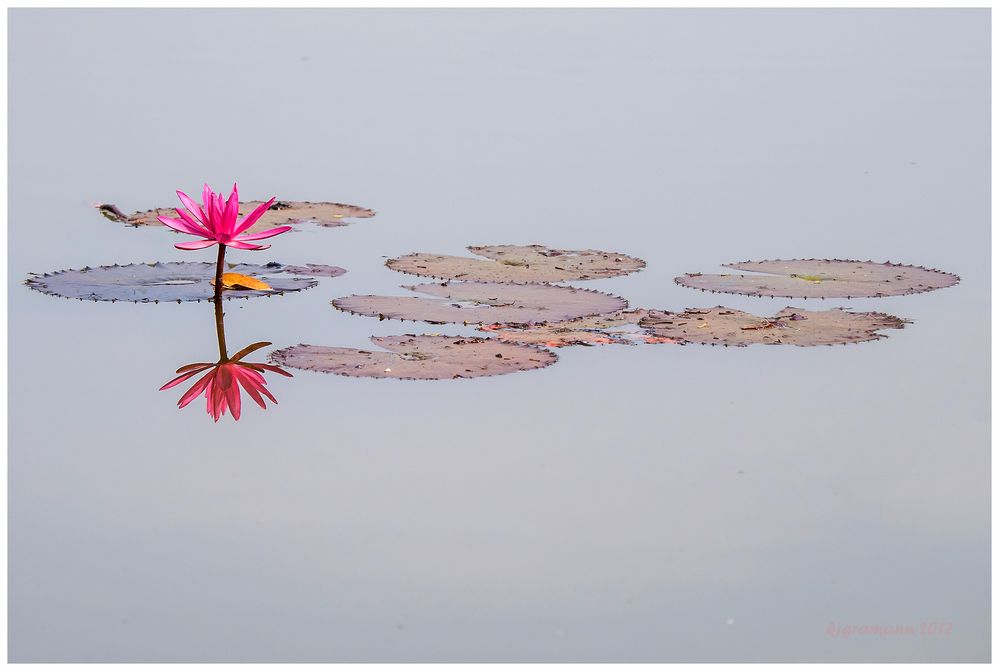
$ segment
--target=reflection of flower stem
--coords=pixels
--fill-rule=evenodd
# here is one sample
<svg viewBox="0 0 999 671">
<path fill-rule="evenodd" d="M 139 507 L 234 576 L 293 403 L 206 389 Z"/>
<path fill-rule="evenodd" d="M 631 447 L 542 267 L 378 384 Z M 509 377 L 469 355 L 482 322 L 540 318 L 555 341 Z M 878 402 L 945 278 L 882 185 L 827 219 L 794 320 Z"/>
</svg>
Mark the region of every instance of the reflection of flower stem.
<svg viewBox="0 0 999 671">
<path fill-rule="evenodd" d="M 213 300 L 214 304 L 217 336 L 219 351 L 220 363 L 228 361 L 227 349 L 225 340 L 224 321 L 224 316 L 221 298 L 217 297 Z M 222 254 L 220 254 L 220 259 L 222 258 Z"/>
<path fill-rule="evenodd" d="M 222 279 L 224 259 L 226 247 L 224 244 L 218 243 L 218 253 L 215 276 L 215 300 L 218 301 L 220 299 L 223 287 L 222 284 Z"/>
</svg>

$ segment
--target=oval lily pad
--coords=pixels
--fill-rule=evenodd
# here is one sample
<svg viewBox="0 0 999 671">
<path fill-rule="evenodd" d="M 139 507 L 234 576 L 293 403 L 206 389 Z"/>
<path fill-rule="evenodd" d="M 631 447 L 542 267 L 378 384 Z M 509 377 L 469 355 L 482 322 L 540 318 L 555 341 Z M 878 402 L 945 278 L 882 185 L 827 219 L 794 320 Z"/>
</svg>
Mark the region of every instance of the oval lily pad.
<svg viewBox="0 0 999 671">
<path fill-rule="evenodd" d="M 350 348 L 332 347 L 302 344 L 276 351 L 269 356 L 274 364 L 301 369 L 357 377 L 435 380 L 491 376 L 546 367 L 557 360 L 556 356 L 548 351 L 486 338 L 416 335 L 371 337 L 373 343 L 390 352 L 375 352 Z"/>
<path fill-rule="evenodd" d="M 537 325 L 515 324 L 493 324 L 480 326 L 479 330 L 488 332 L 504 341 L 553 347 L 580 345 L 588 346 L 610 344 L 628 344 L 670 342 L 670 339 L 657 339 L 644 331 L 638 325 L 641 320 L 648 315 L 649 311 L 645 309 L 636 309 L 595 316 Z"/>
<path fill-rule="evenodd" d="M 306 264 L 301 266 L 297 265 L 283 265 L 283 272 L 298 275 L 302 275 L 314 277 L 337 277 L 347 273 L 346 269 L 340 267 L 320 264 Z"/>
<path fill-rule="evenodd" d="M 808 311 L 789 306 L 772 317 L 762 317 L 722 306 L 700 309 L 687 308 L 683 313 L 652 311 L 639 322 L 652 336 L 671 338 L 686 343 L 693 343 L 730 346 L 745 346 L 753 344 L 812 346 L 854 343 L 875 340 L 887 337 L 876 332 L 885 329 L 902 329 L 907 321 L 891 315 L 875 312 L 856 313 L 841 309 L 822 311 Z"/>
<path fill-rule="evenodd" d="M 30 288 L 47 294 L 83 300 L 104 301 L 156 302 L 164 301 L 175 302 L 206 300 L 214 297 L 215 262 L 156 262 L 145 264 L 116 265 L 72 270 L 64 270 L 31 277 L 25 282 Z M 270 263 L 265 265 L 243 264 L 227 264 L 227 271 L 260 279 L 271 287 L 270 291 L 239 289 L 226 289 L 221 296 L 226 299 L 276 295 L 311 288 L 318 284 L 317 280 L 305 277 L 294 277 L 282 264 Z"/>
<path fill-rule="evenodd" d="M 373 210 L 354 205 L 328 202 L 318 202 L 276 201 L 253 226 L 247 229 L 246 233 L 255 233 L 279 226 L 309 223 L 325 227 L 349 226 L 348 218 L 370 218 L 376 214 Z M 177 217 L 177 208 L 160 208 L 137 212 L 126 216 L 113 204 L 100 203 L 95 206 L 106 218 L 133 226 L 150 226 L 163 227 L 157 216 Z M 263 201 L 250 201 L 239 204 L 239 217 L 244 215 L 261 205 Z"/>
<path fill-rule="evenodd" d="M 914 294 L 952 286 L 961 280 L 957 275 L 934 269 L 886 262 L 843 260 L 800 259 L 796 260 L 772 260 L 757 262 L 749 261 L 723 265 L 730 268 L 761 274 L 707 274 L 693 273 L 675 278 L 675 282 L 681 286 L 713 292 L 789 298 L 844 298 L 877 297 Z"/>
<path fill-rule="evenodd" d="M 537 245 L 521 246 L 509 245 L 467 247 L 470 251 L 489 260 L 443 255 L 416 253 L 389 260 L 385 263 L 391 269 L 410 274 L 441 279 L 488 282 L 523 283 L 557 282 L 615 277 L 638 271 L 646 266 L 643 260 L 622 254 L 592 250 L 559 250 Z"/>
<path fill-rule="evenodd" d="M 333 307 L 347 312 L 386 319 L 418 320 L 433 323 L 453 323 L 476 324 L 507 322 L 530 324 L 557 321 L 612 312 L 626 308 L 628 301 L 612 295 L 584 289 L 537 284 L 516 284 L 464 282 L 451 284 L 425 284 L 403 287 L 415 292 L 430 295 L 436 298 L 358 295 L 344 297 L 332 300 Z"/>
</svg>

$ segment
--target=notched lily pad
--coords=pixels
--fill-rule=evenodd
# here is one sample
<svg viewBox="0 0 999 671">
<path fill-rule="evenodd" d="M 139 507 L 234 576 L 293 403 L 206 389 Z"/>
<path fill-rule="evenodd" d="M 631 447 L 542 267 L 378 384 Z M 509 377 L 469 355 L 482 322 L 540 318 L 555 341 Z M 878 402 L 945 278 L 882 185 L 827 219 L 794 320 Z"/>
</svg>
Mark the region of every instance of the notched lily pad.
<svg viewBox="0 0 999 671">
<path fill-rule="evenodd" d="M 346 269 L 340 267 L 320 264 L 306 264 L 304 265 L 283 265 L 283 272 L 298 275 L 302 275 L 316 277 L 337 277 L 347 273 Z"/>
<path fill-rule="evenodd" d="M 254 233 L 283 225 L 295 225 L 309 223 L 325 227 L 349 226 L 349 218 L 370 218 L 376 214 L 373 210 L 354 205 L 340 203 L 322 202 L 276 201 L 269 209 L 247 232 Z M 176 207 L 160 208 L 137 212 L 126 216 L 113 204 L 100 203 L 95 206 L 105 218 L 136 227 L 143 226 L 163 227 L 157 216 L 177 217 Z M 243 216 L 262 204 L 263 201 L 249 201 L 240 204 L 238 216 Z"/>
<path fill-rule="evenodd" d="M 489 260 L 443 255 L 416 253 L 389 260 L 385 263 L 391 269 L 414 275 L 453 280 L 514 283 L 557 282 L 615 277 L 638 271 L 646 266 L 643 260 L 622 254 L 592 250 L 559 250 L 537 245 L 522 246 L 510 245 L 469 246 L 470 251 Z"/>
<path fill-rule="evenodd" d="M 425 284 L 403 287 L 415 292 L 436 297 L 430 298 L 387 296 L 355 295 L 334 299 L 331 304 L 338 309 L 357 314 L 387 319 L 419 320 L 434 323 L 463 323 L 467 324 L 508 323 L 535 324 L 603 314 L 627 308 L 627 300 L 612 295 L 584 289 L 537 284 L 517 284 L 463 282 L 451 284 Z"/>
<path fill-rule="evenodd" d="M 537 325 L 515 324 L 492 324 L 480 326 L 479 330 L 487 332 L 504 341 L 553 347 L 560 347 L 576 345 L 590 346 L 609 344 L 627 344 L 674 342 L 669 339 L 663 339 L 651 336 L 638 326 L 640 321 L 650 313 L 645 309 L 634 309 L 597 316 Z"/>
<path fill-rule="evenodd" d="M 372 343 L 390 352 L 375 352 L 356 349 L 302 344 L 279 350 L 271 354 L 270 359 L 275 364 L 288 367 L 355 377 L 434 380 L 491 376 L 546 367 L 558 360 L 553 353 L 531 347 L 501 342 L 495 339 L 485 338 L 419 335 L 371 337 Z"/>
<path fill-rule="evenodd" d="M 640 321 L 640 326 L 647 329 L 652 336 L 672 338 L 687 343 L 733 346 L 744 346 L 755 344 L 811 346 L 855 343 L 880 339 L 886 336 L 876 332 L 885 329 L 900 329 L 910 322 L 891 315 L 876 312 L 856 313 L 841 309 L 822 311 L 808 311 L 789 306 L 772 317 L 762 317 L 726 307 L 718 306 L 705 309 L 688 309 L 681 313 L 652 311 Z"/>
<path fill-rule="evenodd" d="M 675 282 L 681 286 L 713 292 L 789 298 L 843 298 L 880 297 L 920 293 L 951 286 L 961 281 L 957 275 L 934 269 L 886 262 L 843 260 L 800 259 L 788 260 L 749 261 L 723 265 L 733 269 L 749 271 L 755 274 L 708 274 L 692 273 L 675 278 Z"/>
<path fill-rule="evenodd" d="M 208 262 L 156 262 L 154 263 L 104 266 L 72 270 L 64 270 L 31 277 L 25 282 L 30 288 L 47 294 L 83 300 L 104 301 L 157 302 L 163 301 L 174 302 L 206 300 L 214 297 L 215 264 Z M 270 263 L 265 265 L 245 264 L 230 264 L 226 267 L 229 272 L 256 278 L 270 286 L 271 290 L 229 289 L 223 290 L 222 297 L 226 299 L 276 295 L 310 288 L 319 284 L 315 279 L 294 276 L 280 263 Z"/>
</svg>

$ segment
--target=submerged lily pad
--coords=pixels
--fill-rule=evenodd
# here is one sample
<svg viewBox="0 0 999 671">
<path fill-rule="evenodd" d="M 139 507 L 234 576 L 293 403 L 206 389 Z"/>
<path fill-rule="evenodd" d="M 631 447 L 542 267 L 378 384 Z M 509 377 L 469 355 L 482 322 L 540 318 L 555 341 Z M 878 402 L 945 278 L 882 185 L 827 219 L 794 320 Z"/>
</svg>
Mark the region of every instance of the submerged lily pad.
<svg viewBox="0 0 999 671">
<path fill-rule="evenodd" d="M 276 201 L 253 226 L 247 229 L 246 233 L 255 233 L 279 226 L 309 223 L 325 227 L 349 226 L 348 218 L 370 218 L 376 214 L 373 210 L 354 205 L 340 203 L 324 202 L 314 203 L 310 202 Z M 100 203 L 95 206 L 106 218 L 136 227 L 141 226 L 164 226 L 158 221 L 157 216 L 176 217 L 177 211 L 175 207 L 153 209 L 125 215 L 113 204 Z M 239 204 L 239 216 L 243 216 L 262 204 L 263 201 L 250 201 Z"/>
<path fill-rule="evenodd" d="M 908 265 L 867 261 L 841 260 L 789 260 L 749 261 L 723 265 L 730 268 L 762 274 L 741 275 L 691 273 L 674 279 L 679 285 L 704 291 L 762 296 L 796 298 L 843 298 L 878 297 L 913 294 L 952 286 L 961 280 L 957 275 L 938 270 Z"/>
<path fill-rule="evenodd" d="M 705 309 L 688 309 L 681 313 L 652 311 L 639 323 L 655 337 L 673 338 L 682 342 L 730 346 L 745 346 L 753 344 L 812 346 L 854 343 L 880 339 L 886 337 L 876 332 L 883 329 L 902 329 L 907 321 L 891 315 L 876 312 L 854 313 L 840 308 L 823 311 L 808 311 L 789 306 L 772 317 L 762 317 L 726 307 L 718 306 Z"/>
<path fill-rule="evenodd" d="M 628 301 L 612 295 L 583 289 L 537 284 L 516 284 L 464 282 L 452 284 L 425 284 L 403 287 L 412 291 L 437 297 L 428 298 L 388 296 L 354 295 L 332 300 L 334 307 L 347 312 L 386 319 L 405 319 L 439 323 L 454 323 L 477 324 L 503 322 L 530 324 L 557 321 L 612 312 L 626 308 Z"/>
<path fill-rule="evenodd" d="M 31 288 L 47 294 L 84 300 L 104 301 L 157 302 L 163 301 L 178 302 L 212 299 L 214 295 L 215 262 L 157 262 L 157 263 L 103 266 L 73 270 L 65 270 L 33 276 L 24 282 Z M 310 288 L 319 284 L 315 279 L 291 276 L 297 266 L 285 266 L 276 262 L 264 265 L 244 264 L 227 264 L 227 271 L 256 278 L 270 286 L 271 290 L 227 289 L 221 294 L 224 299 L 277 295 Z"/>
<path fill-rule="evenodd" d="M 555 347 L 578 345 L 587 346 L 609 344 L 625 344 L 630 345 L 648 342 L 669 342 L 669 339 L 658 339 L 649 335 L 638 326 L 639 322 L 650 313 L 646 308 L 614 312 L 609 314 L 537 325 L 515 324 L 492 324 L 481 326 L 479 330 L 488 332 L 504 341 Z"/>
<path fill-rule="evenodd" d="M 635 272 L 645 267 L 644 260 L 621 254 L 591 250 L 559 250 L 537 245 L 521 246 L 509 245 L 467 247 L 470 251 L 489 260 L 421 253 L 410 254 L 385 262 L 389 268 L 405 273 L 442 279 L 496 282 L 534 283 L 609 278 Z"/>
<path fill-rule="evenodd" d="M 497 375 L 545 367 L 558 360 L 552 352 L 531 347 L 500 342 L 496 339 L 422 335 L 371 337 L 372 342 L 391 352 L 374 352 L 358 349 L 301 344 L 276 351 L 270 355 L 270 360 L 278 365 L 320 372 L 359 377 L 435 380 L 440 379 L 469 378 Z"/>
</svg>

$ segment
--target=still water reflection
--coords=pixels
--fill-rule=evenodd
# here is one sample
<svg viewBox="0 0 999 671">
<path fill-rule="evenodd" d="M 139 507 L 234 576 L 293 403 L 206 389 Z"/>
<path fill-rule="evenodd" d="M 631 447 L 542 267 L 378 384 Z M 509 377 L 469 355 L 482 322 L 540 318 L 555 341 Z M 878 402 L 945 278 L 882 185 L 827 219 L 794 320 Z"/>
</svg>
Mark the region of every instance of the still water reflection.
<svg viewBox="0 0 999 671">
<path fill-rule="evenodd" d="M 173 388 L 203 372 L 208 371 L 189 388 L 178 401 L 178 406 L 182 409 L 202 394 L 206 400 L 207 412 L 216 422 L 229 411 L 234 420 L 239 420 L 241 413 L 241 390 L 246 392 L 259 407 L 266 410 L 264 396 L 276 404 L 277 400 L 267 388 L 263 373 L 270 372 L 289 377 L 293 376 L 276 365 L 243 361 L 244 357 L 273 343 L 262 341 L 247 345 L 232 356 L 228 356 L 224 322 L 223 300 L 217 295 L 213 300 L 219 360 L 215 363 L 201 362 L 187 364 L 177 369 L 178 376 L 163 385 L 161 391 Z"/>
</svg>

